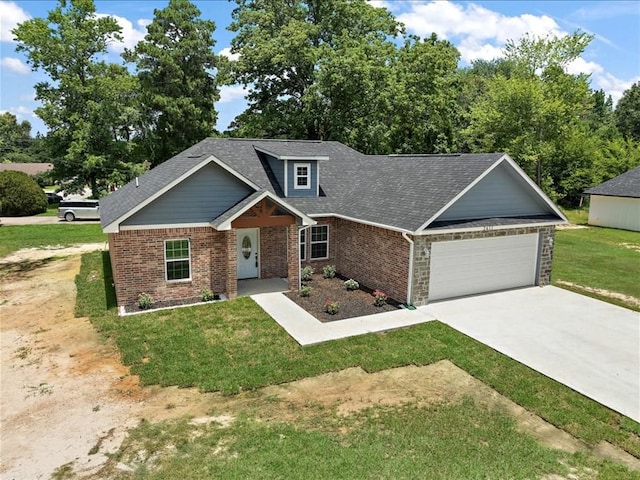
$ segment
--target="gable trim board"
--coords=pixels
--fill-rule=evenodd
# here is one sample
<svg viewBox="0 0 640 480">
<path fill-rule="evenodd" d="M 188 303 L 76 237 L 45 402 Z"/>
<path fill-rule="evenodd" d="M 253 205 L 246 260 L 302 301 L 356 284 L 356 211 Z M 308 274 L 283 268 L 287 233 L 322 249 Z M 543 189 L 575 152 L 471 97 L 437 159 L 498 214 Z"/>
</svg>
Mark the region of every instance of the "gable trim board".
<svg viewBox="0 0 640 480">
<path fill-rule="evenodd" d="M 231 223 L 256 204 L 260 202 L 262 199 L 267 198 L 274 202 L 277 205 L 301 219 L 303 227 L 317 224 L 314 220 L 302 212 L 268 191 L 264 190 L 261 194 L 254 198 L 252 202 L 247 202 L 243 208 L 239 209 L 232 215 L 226 218 L 221 223 L 215 223 L 215 218 L 209 225 L 220 231 L 229 230 L 233 229 Z"/>
<path fill-rule="evenodd" d="M 312 161 L 314 160 L 319 161 L 324 161 L 329 160 L 329 157 L 324 155 L 283 155 L 277 154 L 263 147 L 259 146 L 254 146 L 255 150 L 266 154 L 272 156 L 277 159 L 285 161 L 289 160 Z"/>
<path fill-rule="evenodd" d="M 564 215 L 548 198 L 544 193 L 526 174 L 508 155 L 505 154 L 480 175 L 439 210 L 430 218 L 417 229 L 416 234 L 419 234 L 426 229 L 432 223 L 436 221 L 441 217 L 461 199 L 477 185 L 492 173 L 496 168 L 505 163 L 509 165 L 513 170 L 536 194 L 536 198 L 541 199 L 547 207 L 551 209 L 561 220 L 552 223 L 557 224 L 569 223 L 567 219 Z"/>
</svg>

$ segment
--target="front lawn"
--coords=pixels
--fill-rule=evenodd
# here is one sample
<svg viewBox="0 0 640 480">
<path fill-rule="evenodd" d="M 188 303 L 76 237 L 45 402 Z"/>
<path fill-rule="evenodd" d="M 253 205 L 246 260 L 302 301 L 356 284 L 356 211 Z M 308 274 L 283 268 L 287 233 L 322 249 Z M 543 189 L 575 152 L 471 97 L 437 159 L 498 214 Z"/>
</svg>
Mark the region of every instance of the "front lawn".
<svg viewBox="0 0 640 480">
<path fill-rule="evenodd" d="M 99 224 L 79 224 L 58 223 L 60 224 L 38 225 L 0 226 L 0 258 L 23 248 L 32 248 L 50 246 L 70 246 L 75 244 L 107 242 L 107 235 L 102 232 Z"/>
<path fill-rule="evenodd" d="M 640 457 L 640 425 L 615 412 L 459 333 L 444 324 L 433 322 L 386 333 L 360 336 L 302 348 L 294 341 L 262 310 L 250 298 L 120 318 L 116 316 L 113 292 L 109 268 L 108 253 L 84 254 L 81 270 L 76 282 L 78 291 L 77 315 L 90 317 L 94 325 L 105 335 L 114 338 L 121 352 L 124 363 L 131 366 L 131 373 L 139 375 L 142 384 L 194 386 L 206 391 L 221 391 L 228 394 L 291 381 L 356 366 L 371 372 L 407 365 L 426 365 L 442 359 L 448 359 L 475 377 L 515 402 L 591 445 L 606 440 Z M 489 474 L 493 478 L 500 475 L 511 478 L 511 474 Z M 460 438 L 464 438 L 467 433 L 459 432 Z"/>
<path fill-rule="evenodd" d="M 622 230 L 596 227 L 562 230 L 556 231 L 553 266 L 553 281 L 561 280 L 583 286 L 609 290 L 640 299 L 640 284 L 638 280 L 640 272 L 640 233 Z"/>
</svg>

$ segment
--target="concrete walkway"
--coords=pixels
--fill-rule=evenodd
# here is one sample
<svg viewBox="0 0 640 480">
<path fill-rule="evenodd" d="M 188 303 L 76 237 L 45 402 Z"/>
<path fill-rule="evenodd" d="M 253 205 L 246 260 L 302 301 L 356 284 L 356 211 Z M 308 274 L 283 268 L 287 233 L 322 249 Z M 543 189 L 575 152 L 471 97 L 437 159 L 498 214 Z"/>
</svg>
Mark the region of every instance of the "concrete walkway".
<svg viewBox="0 0 640 480">
<path fill-rule="evenodd" d="M 399 310 L 332 322 L 322 323 L 284 295 L 280 293 L 262 293 L 250 296 L 259 305 L 299 343 L 303 346 L 369 333 L 386 331 L 434 320 L 435 318 L 428 313 L 418 309 L 414 310 L 399 309 Z"/>
<path fill-rule="evenodd" d="M 640 315 L 636 312 L 555 287 L 551 286 L 542 288 L 536 287 L 433 303 L 418 309 L 514 359 L 635 420 L 640 422 Z"/>
</svg>

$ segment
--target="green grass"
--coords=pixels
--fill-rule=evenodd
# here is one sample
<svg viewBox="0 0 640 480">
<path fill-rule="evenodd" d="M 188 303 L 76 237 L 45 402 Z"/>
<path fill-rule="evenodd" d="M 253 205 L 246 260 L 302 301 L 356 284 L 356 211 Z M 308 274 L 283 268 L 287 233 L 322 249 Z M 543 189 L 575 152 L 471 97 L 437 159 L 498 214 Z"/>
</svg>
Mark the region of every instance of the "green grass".
<svg viewBox="0 0 640 480">
<path fill-rule="evenodd" d="M 567 281 L 583 286 L 604 289 L 635 297 L 640 299 L 640 284 L 638 280 L 640 272 L 640 253 L 628 247 L 633 244 L 640 250 L 640 233 L 615 229 L 593 227 L 585 229 L 565 230 L 557 230 L 554 250 L 553 273 L 553 279 Z"/>
<path fill-rule="evenodd" d="M 100 225 L 96 224 L 77 224 L 59 223 L 61 224 L 41 225 L 5 226 L 0 227 L 0 258 L 23 248 L 32 248 L 53 245 L 69 246 L 75 244 L 105 242 L 107 241 L 107 235 L 102 233 Z"/>
<path fill-rule="evenodd" d="M 360 336 L 302 348 L 293 340 L 250 298 L 186 308 L 154 312 L 123 318 L 116 317 L 113 293 L 107 253 L 84 254 L 80 273 L 77 278 L 78 301 L 76 311 L 79 316 L 89 316 L 96 327 L 105 335 L 115 339 L 125 364 L 130 365 L 132 374 L 139 375 L 142 384 L 174 385 L 199 388 L 206 391 L 221 391 L 228 394 L 291 381 L 359 365 L 369 372 L 407 365 L 426 365 L 442 359 L 448 359 L 483 382 L 522 406 L 591 445 L 606 440 L 640 457 L 640 425 L 462 334 L 439 322 L 432 322 L 386 333 Z"/>
<path fill-rule="evenodd" d="M 498 412 L 490 412 L 466 399 L 462 404 L 443 405 L 427 408 L 412 404 L 402 407 L 375 407 L 337 420 L 326 413 L 311 413 L 312 418 L 289 422 L 257 421 L 252 418 L 238 418 L 230 427 L 222 428 L 214 424 L 195 428 L 185 421 L 155 424 L 144 422 L 128 436 L 116 458 L 119 463 L 138 466 L 131 478 L 162 479 L 230 478 L 345 479 L 389 478 L 398 479 L 484 479 L 488 478 L 531 479 L 553 474 L 567 475 L 571 466 L 581 475 L 590 468 L 598 472 L 597 479 L 630 479 L 638 477 L 612 462 L 598 462 L 584 455 L 572 455 L 540 446 L 531 437 L 519 432 L 510 418 Z M 140 452 L 146 455 L 141 466 Z M 102 472 L 110 477 L 114 472 Z"/>
<path fill-rule="evenodd" d="M 572 209 L 562 209 L 562 211 L 565 215 L 571 224 L 582 225 L 586 225 L 588 221 L 588 207 Z"/>
<path fill-rule="evenodd" d="M 58 204 L 49 204 L 46 211 L 42 213 L 37 215 L 39 217 L 53 217 L 57 216 L 58 210 Z"/>
</svg>

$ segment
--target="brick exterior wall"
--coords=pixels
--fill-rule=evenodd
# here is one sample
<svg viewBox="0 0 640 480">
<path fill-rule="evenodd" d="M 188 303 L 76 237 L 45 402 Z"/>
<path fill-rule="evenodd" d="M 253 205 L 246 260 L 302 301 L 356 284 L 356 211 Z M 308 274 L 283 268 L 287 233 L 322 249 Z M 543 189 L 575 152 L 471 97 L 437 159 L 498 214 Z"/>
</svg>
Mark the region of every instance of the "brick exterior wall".
<svg viewBox="0 0 640 480">
<path fill-rule="evenodd" d="M 235 261 L 235 243 L 233 247 L 234 257 L 231 263 L 227 257 L 228 232 L 218 232 L 206 226 L 196 228 L 183 228 L 132 230 L 109 234 L 110 255 L 119 306 L 135 305 L 138 295 L 143 292 L 148 293 L 154 301 L 168 301 L 182 299 L 199 299 L 201 290 L 207 288 L 219 293 L 224 292 L 229 293 L 226 279 L 230 267 Z M 191 281 L 167 282 L 165 274 L 164 240 L 191 239 Z M 235 269 L 232 275 L 235 289 Z"/>
<path fill-rule="evenodd" d="M 311 265 L 318 274 L 325 265 L 331 264 L 336 266 L 338 273 L 346 277 L 355 279 L 364 286 L 373 289 L 379 288 L 383 290 L 392 298 L 402 303 L 406 302 L 409 258 L 409 243 L 402 237 L 401 233 L 378 227 L 372 226 L 337 218 L 318 218 L 318 225 L 329 224 L 329 259 L 313 261 L 309 260 L 302 262 L 304 266 Z M 307 235 L 307 251 L 309 257 L 311 232 L 309 228 Z"/>
<path fill-rule="evenodd" d="M 154 301 L 199 300 L 203 289 L 210 289 L 217 293 L 225 293 L 229 299 L 237 297 L 237 230 L 217 231 L 208 227 L 130 230 L 109 234 L 109 250 L 119 306 L 135 306 L 140 293 L 148 293 Z M 288 278 L 291 290 L 298 290 L 298 236 L 296 224 L 288 227 L 264 227 L 260 229 L 260 246 L 261 278 Z M 164 240 L 191 238 L 191 281 L 166 282 L 165 277 Z"/>
<path fill-rule="evenodd" d="M 287 265 L 287 240 L 288 236 L 287 227 L 261 227 L 259 232 L 260 244 L 260 278 L 286 278 L 288 270 Z"/>
<path fill-rule="evenodd" d="M 500 229 L 489 231 L 483 231 L 460 233 L 452 233 L 418 236 L 414 237 L 415 246 L 414 253 L 412 296 L 412 303 L 416 305 L 424 305 L 428 303 L 430 274 L 430 255 L 426 253 L 431 251 L 431 244 L 435 242 L 481 238 L 490 238 L 495 237 L 538 233 L 541 237 L 539 244 L 538 275 L 535 283 L 540 286 L 550 285 L 551 279 L 551 269 L 553 257 L 553 248 L 555 229 L 553 225 L 543 227 L 530 227 L 510 229 Z"/>
</svg>

